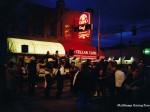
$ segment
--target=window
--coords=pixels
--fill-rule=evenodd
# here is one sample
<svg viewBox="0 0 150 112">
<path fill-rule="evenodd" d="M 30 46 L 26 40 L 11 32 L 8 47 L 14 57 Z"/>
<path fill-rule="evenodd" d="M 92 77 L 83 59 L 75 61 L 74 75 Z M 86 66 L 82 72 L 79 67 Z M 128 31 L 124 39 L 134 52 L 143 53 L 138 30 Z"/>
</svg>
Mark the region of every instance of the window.
<svg viewBox="0 0 150 112">
<path fill-rule="evenodd" d="M 56 35 L 55 29 L 56 30 L 55 24 L 56 23 L 52 22 L 50 23 L 49 24 L 48 37 L 55 37 Z"/>
<path fill-rule="evenodd" d="M 43 19 L 39 18 L 41 19 L 35 19 L 33 22 L 33 35 L 38 36 L 43 36 L 44 34 L 44 24 Z"/>
<path fill-rule="evenodd" d="M 28 29 L 29 31 L 28 27 L 28 23 L 29 25 L 28 20 L 29 19 L 21 19 L 23 20 L 19 20 L 18 27 L 19 33 L 25 35 L 29 34 L 28 33 Z"/>
<path fill-rule="evenodd" d="M 8 24 L 7 29 L 7 34 L 10 36 L 17 34 L 17 27 L 16 23 L 11 23 L 13 24 Z"/>
<path fill-rule="evenodd" d="M 119 60 L 119 57 L 114 57 L 114 60 Z"/>
<path fill-rule="evenodd" d="M 123 59 L 126 60 L 130 60 L 131 58 L 131 56 L 127 56 Z"/>
</svg>

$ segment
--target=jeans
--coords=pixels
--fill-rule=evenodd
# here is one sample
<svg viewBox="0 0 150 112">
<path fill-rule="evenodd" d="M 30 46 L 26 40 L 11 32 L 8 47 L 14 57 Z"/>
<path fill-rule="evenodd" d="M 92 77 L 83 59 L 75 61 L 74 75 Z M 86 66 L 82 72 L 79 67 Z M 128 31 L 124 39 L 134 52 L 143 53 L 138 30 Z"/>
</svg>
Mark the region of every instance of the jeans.
<svg viewBox="0 0 150 112">
<path fill-rule="evenodd" d="M 92 92 L 90 91 L 84 91 L 78 90 L 77 95 L 78 95 L 77 104 L 77 112 L 83 112 L 83 111 L 87 112 L 91 112 L 92 106 Z"/>
</svg>

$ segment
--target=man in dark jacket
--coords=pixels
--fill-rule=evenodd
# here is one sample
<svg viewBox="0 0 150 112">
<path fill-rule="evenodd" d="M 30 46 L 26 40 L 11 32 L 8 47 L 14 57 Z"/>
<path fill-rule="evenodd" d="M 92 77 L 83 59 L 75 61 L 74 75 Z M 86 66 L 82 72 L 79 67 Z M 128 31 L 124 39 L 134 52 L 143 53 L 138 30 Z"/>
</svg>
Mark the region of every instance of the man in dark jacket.
<svg viewBox="0 0 150 112">
<path fill-rule="evenodd" d="M 77 108 L 78 112 L 83 112 L 85 108 L 86 110 L 86 112 L 91 112 L 92 110 L 92 100 L 93 92 L 95 88 L 94 86 L 93 88 L 94 83 L 93 80 L 95 78 L 92 77 L 91 68 L 89 68 L 89 65 L 85 63 L 84 62 L 81 66 L 81 69 L 78 74 L 76 78 L 77 95 L 78 98 L 77 99 Z"/>
</svg>

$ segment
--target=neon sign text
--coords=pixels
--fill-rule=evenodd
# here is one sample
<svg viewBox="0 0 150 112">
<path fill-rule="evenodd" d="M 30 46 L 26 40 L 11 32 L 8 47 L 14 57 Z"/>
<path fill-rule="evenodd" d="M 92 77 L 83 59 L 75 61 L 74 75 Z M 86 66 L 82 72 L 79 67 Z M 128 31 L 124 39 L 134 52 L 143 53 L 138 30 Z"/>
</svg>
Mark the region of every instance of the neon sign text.
<svg viewBox="0 0 150 112">
<path fill-rule="evenodd" d="M 83 38 L 84 40 L 85 37 L 89 37 L 90 35 L 90 31 L 86 31 L 82 32 L 79 32 L 78 36 L 79 38 Z"/>
<path fill-rule="evenodd" d="M 75 54 L 85 55 L 83 54 L 90 55 L 96 55 L 98 53 L 96 51 L 92 51 L 80 50 L 75 50 Z"/>
<path fill-rule="evenodd" d="M 77 32 L 78 38 L 83 39 L 87 38 L 85 37 L 90 37 L 91 32 L 90 32 L 92 28 L 92 26 L 90 22 L 90 13 L 86 12 L 84 12 L 84 13 L 80 15 L 78 19 L 75 19 L 78 21 L 76 22 L 75 23 L 74 31 Z"/>
<path fill-rule="evenodd" d="M 83 24 L 87 24 L 88 22 L 88 16 L 86 14 L 82 14 L 79 19 L 79 23 L 80 25 Z"/>
<path fill-rule="evenodd" d="M 83 26 L 79 26 L 79 30 L 85 30 L 85 25 Z"/>
</svg>

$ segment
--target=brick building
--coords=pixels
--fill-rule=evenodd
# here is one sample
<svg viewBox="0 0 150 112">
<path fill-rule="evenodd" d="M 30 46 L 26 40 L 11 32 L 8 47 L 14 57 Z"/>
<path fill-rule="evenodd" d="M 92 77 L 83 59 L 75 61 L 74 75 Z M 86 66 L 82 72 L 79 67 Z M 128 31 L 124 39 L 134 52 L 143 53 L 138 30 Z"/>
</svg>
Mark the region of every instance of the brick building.
<svg viewBox="0 0 150 112">
<path fill-rule="evenodd" d="M 67 55 L 66 54 L 66 52 L 69 53 L 69 51 L 73 51 L 74 55 L 72 56 L 74 57 L 86 59 L 90 58 L 91 59 L 96 59 L 97 55 L 97 52 L 96 47 L 92 46 L 92 42 L 93 22 L 93 18 L 94 12 L 93 10 L 89 8 L 85 9 L 85 12 L 81 12 L 72 10 L 65 7 L 65 3 L 64 0 L 57 0 L 56 2 L 56 6 L 55 8 L 51 8 L 37 5 L 29 3 L 22 3 L 21 7 L 20 12 L 13 20 L 9 22 L 7 27 L 8 39 L 8 47 L 10 52 L 14 54 L 27 54 L 46 54 L 47 51 L 50 51 L 50 54 L 54 54 L 57 50 L 61 56 Z M 26 49 L 24 53 L 24 51 L 22 52 L 23 49 Z M 103 56 L 103 52 L 101 52 L 102 57 Z M 23 46 L 25 48 L 22 48 L 22 44 Z"/>
</svg>

